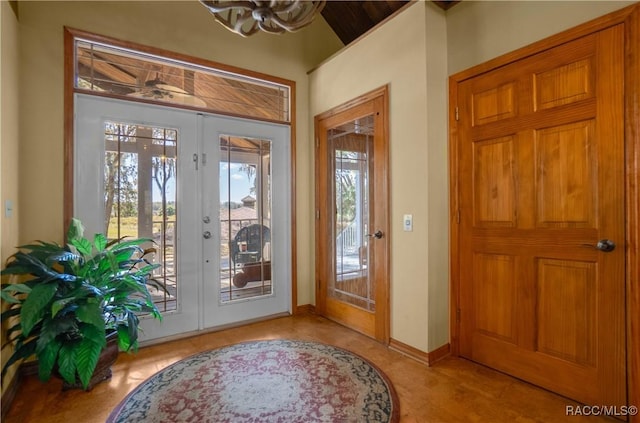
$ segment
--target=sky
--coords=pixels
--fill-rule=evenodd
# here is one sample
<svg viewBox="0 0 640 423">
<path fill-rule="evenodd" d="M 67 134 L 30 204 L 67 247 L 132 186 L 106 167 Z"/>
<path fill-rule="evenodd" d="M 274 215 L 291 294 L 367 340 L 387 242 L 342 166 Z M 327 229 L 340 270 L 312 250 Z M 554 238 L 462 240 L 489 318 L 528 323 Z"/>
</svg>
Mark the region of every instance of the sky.
<svg viewBox="0 0 640 423">
<path fill-rule="evenodd" d="M 220 195 L 220 202 L 221 204 L 227 201 L 241 203 L 241 199 L 250 194 L 250 188 L 253 184 L 254 176 L 250 181 L 245 171 L 241 169 L 241 163 L 227 163 L 221 163 L 219 167 Z M 169 202 L 175 197 L 175 179 L 173 178 L 167 182 L 167 198 Z M 161 200 L 160 192 L 155 182 L 153 185 L 153 202 Z M 231 197 L 229 200 L 229 179 L 231 182 Z"/>
</svg>

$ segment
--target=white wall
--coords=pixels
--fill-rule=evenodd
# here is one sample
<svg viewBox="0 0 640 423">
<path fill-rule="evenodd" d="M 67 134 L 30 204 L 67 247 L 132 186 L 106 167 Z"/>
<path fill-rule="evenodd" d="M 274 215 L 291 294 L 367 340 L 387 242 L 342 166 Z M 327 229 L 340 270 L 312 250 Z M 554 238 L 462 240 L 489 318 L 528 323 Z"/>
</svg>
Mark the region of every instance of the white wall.
<svg viewBox="0 0 640 423">
<path fill-rule="evenodd" d="M 447 294 L 448 287 L 447 204 L 448 192 L 446 166 L 447 157 L 446 108 L 446 32 L 444 12 L 429 3 L 419 2 L 412 5 L 388 22 L 333 57 L 310 74 L 310 117 L 318 114 L 386 84 L 390 86 L 389 142 L 390 146 L 391 294 L 391 335 L 394 339 L 425 351 L 441 346 L 448 341 Z M 402 214 L 414 214 L 414 232 L 403 232 L 402 227 Z"/>
</svg>

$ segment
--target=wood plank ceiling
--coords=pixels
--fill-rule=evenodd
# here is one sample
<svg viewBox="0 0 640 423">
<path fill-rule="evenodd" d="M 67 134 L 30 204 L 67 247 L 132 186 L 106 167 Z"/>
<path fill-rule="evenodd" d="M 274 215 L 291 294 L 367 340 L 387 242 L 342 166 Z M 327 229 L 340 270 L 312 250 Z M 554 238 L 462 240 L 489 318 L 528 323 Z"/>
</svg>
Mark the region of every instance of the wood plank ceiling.
<svg viewBox="0 0 640 423">
<path fill-rule="evenodd" d="M 325 20 L 340 39 L 346 45 L 350 43 L 382 21 L 396 12 L 411 1 L 406 0 L 363 0 L 359 1 L 327 1 L 325 6 L 321 13 Z M 446 10 L 458 3 L 461 0 L 444 0 L 442 1 L 432 1 L 442 9 Z"/>
</svg>

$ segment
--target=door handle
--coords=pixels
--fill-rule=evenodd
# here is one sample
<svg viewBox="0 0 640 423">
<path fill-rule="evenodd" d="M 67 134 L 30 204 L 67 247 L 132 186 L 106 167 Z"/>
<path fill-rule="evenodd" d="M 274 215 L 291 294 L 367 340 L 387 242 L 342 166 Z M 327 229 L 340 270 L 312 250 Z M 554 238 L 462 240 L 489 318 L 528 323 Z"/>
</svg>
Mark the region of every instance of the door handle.
<svg viewBox="0 0 640 423">
<path fill-rule="evenodd" d="M 594 248 L 603 252 L 611 252 L 615 250 L 616 246 L 615 242 L 612 241 L 608 239 L 603 239 L 598 241 L 596 245 L 588 244 L 583 244 L 583 246 L 591 247 Z"/>
<path fill-rule="evenodd" d="M 210 231 L 206 231 L 204 232 L 203 233 L 203 238 L 208 239 L 210 239 L 212 235 Z"/>
<path fill-rule="evenodd" d="M 381 239 L 383 236 L 383 232 L 381 230 L 377 230 L 374 234 L 368 234 L 365 236 L 370 237 L 375 237 L 377 239 Z"/>
</svg>

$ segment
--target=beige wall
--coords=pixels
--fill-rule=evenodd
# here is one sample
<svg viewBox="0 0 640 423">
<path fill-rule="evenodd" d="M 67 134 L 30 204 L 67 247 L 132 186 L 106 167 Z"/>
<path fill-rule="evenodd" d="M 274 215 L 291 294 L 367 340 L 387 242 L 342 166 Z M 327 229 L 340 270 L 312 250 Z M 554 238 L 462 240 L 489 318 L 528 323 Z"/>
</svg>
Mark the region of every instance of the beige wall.
<svg viewBox="0 0 640 423">
<path fill-rule="evenodd" d="M 22 67 L 20 117 L 22 150 L 29 153 L 21 157 L 20 179 L 22 188 L 30 194 L 21 199 L 20 237 L 22 242 L 37 239 L 61 241 L 64 232 L 63 223 L 63 25 L 121 39 L 178 52 L 296 81 L 297 97 L 297 159 L 300 164 L 308 163 L 310 157 L 307 71 L 341 47 L 341 43 L 322 18 L 318 19 L 310 26 L 296 33 L 279 36 L 261 33 L 245 39 L 232 33 L 218 24 L 204 7 L 195 1 L 123 2 L 41 2 L 20 2 L 21 63 Z M 298 222 L 298 304 L 307 304 L 312 301 L 313 275 L 311 246 L 313 242 L 309 218 L 312 193 L 305 188 L 297 192 Z M 307 186 L 311 178 L 312 169 L 301 164 L 298 168 L 298 185 Z M 313 47 L 306 48 L 314 41 Z"/>
<path fill-rule="evenodd" d="M 452 74 L 547 37 L 613 11 L 620 9 L 635 2 L 623 1 L 464 1 L 447 11 L 448 57 L 449 73 Z"/>
<path fill-rule="evenodd" d="M 391 242 L 391 338 L 425 351 L 431 351 L 446 343 L 449 335 L 448 292 L 448 221 L 447 120 L 448 86 L 447 76 L 628 5 L 631 2 L 597 1 L 544 1 L 538 2 L 516 1 L 463 1 L 444 14 L 429 3 L 419 2 L 319 66 L 310 75 L 310 116 L 316 115 L 384 84 L 390 84 Z M 402 232 L 402 214 L 414 214 L 414 232 Z"/>
<path fill-rule="evenodd" d="M 412 5 L 388 22 L 323 64 L 310 74 L 310 115 L 313 116 L 386 84 L 390 87 L 390 182 L 391 304 L 391 337 L 425 351 L 440 346 L 448 341 L 447 297 L 448 283 L 447 258 L 448 254 L 446 221 L 448 192 L 446 166 L 446 30 L 444 13 L 430 3 L 420 2 Z M 402 228 L 402 214 L 414 214 L 414 232 L 404 232 Z M 445 244 L 434 248 L 440 240 Z"/>
<path fill-rule="evenodd" d="M 18 112 L 19 48 L 18 22 L 15 14 L 8 2 L 2 1 L 0 5 L 0 208 L 0 241 L 0 258 L 3 264 L 10 255 L 14 253 L 14 249 L 18 244 L 19 201 L 18 194 L 18 153 L 19 143 Z M 13 214 L 10 218 L 5 215 L 5 204 L 7 200 L 13 202 Z M 14 370 L 11 370 L 2 381 L 2 393 L 4 393 L 8 382 L 13 376 Z M 4 348 L 2 352 L 2 367 L 11 354 L 10 348 Z M 3 345 L 5 341 L 5 334 L 3 329 L 1 340 Z"/>
<path fill-rule="evenodd" d="M 416 2 L 393 19 L 321 65 L 307 77 L 306 73 L 342 46 L 322 18 L 301 32 L 281 37 L 258 34 L 246 40 L 223 29 L 197 2 L 20 2 L 20 77 L 19 127 L 9 125 L 9 130 L 20 134 L 19 178 L 21 191 L 30 193 L 19 199 L 19 233 L 15 214 L 13 232 L 2 223 L 3 256 L 6 231 L 19 235 L 19 243 L 37 238 L 62 240 L 63 184 L 62 111 L 63 50 L 62 37 L 64 25 L 170 50 L 294 80 L 297 84 L 297 142 L 298 304 L 314 303 L 313 174 L 314 161 L 312 148 L 313 116 L 380 86 L 390 84 L 391 261 L 392 338 L 428 352 L 448 342 L 448 250 L 447 119 L 447 80 L 446 76 L 628 4 L 621 2 L 463 2 L 445 13 L 428 2 Z M 3 199 L 6 176 L 5 162 L 15 163 L 16 154 L 5 149 L 5 86 L 3 83 L 2 172 Z M 6 32 L 13 44 L 18 41 L 15 19 L 6 27 L 7 5 L 2 1 L 3 58 Z M 414 215 L 414 232 L 403 232 L 401 218 L 406 212 Z M 8 77 L 3 63 L 3 81 Z"/>
</svg>

